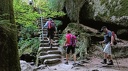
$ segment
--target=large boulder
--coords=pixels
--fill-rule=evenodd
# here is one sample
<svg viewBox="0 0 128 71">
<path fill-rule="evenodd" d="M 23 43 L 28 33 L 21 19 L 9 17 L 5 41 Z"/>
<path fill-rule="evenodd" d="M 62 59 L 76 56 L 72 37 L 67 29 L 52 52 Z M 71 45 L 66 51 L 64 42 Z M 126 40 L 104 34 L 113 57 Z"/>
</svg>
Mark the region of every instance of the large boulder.
<svg viewBox="0 0 128 71">
<path fill-rule="evenodd" d="M 21 60 L 20 63 L 21 71 L 33 71 L 33 69 L 31 65 L 25 61 Z"/>
</svg>

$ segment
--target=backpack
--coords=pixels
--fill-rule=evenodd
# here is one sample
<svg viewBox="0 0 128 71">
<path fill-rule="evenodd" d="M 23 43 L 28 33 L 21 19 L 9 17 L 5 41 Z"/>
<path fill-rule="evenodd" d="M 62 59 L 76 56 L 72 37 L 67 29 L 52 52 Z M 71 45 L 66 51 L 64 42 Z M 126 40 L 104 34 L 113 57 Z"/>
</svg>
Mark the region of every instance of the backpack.
<svg viewBox="0 0 128 71">
<path fill-rule="evenodd" d="M 55 23 L 52 21 L 48 21 L 48 29 L 54 29 L 55 31 Z"/>
<path fill-rule="evenodd" d="M 116 45 L 117 43 L 117 36 L 114 31 L 112 31 L 112 35 L 114 38 L 113 44 Z"/>
<path fill-rule="evenodd" d="M 77 46 L 76 45 L 76 36 L 71 34 L 70 37 L 70 44 L 69 45 L 73 47 Z"/>
</svg>

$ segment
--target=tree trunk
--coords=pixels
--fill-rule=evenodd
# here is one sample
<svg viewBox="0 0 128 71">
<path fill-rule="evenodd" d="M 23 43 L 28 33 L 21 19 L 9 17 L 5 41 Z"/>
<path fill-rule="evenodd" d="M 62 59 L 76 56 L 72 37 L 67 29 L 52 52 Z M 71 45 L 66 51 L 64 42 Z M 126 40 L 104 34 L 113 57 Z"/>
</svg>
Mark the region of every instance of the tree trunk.
<svg viewBox="0 0 128 71">
<path fill-rule="evenodd" d="M 20 66 L 18 53 L 17 42 L 17 31 L 14 19 L 13 4 L 13 0 L 0 0 L 0 71 L 20 71 Z"/>
</svg>

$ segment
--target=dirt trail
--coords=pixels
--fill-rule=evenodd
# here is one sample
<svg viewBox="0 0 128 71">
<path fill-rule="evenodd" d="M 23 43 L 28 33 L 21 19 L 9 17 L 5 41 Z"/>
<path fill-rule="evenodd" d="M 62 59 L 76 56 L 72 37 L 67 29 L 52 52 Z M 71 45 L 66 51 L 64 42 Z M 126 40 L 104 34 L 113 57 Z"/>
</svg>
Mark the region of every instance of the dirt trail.
<svg viewBox="0 0 128 71">
<path fill-rule="evenodd" d="M 119 65 L 119 67 L 117 64 L 115 59 L 114 62 L 114 66 L 106 66 L 100 63 L 101 61 L 101 59 L 99 58 L 93 57 L 92 56 L 90 61 L 89 59 L 89 63 L 84 63 L 84 66 L 81 66 L 73 67 L 72 63 L 73 65 L 73 61 L 69 61 L 69 65 L 64 64 L 64 62 L 66 61 L 62 60 L 62 63 L 59 64 L 54 66 L 46 67 L 45 69 L 39 70 L 37 71 L 128 71 L 128 58 L 124 58 L 120 59 L 117 60 Z M 106 67 L 103 67 L 104 66 Z"/>
</svg>

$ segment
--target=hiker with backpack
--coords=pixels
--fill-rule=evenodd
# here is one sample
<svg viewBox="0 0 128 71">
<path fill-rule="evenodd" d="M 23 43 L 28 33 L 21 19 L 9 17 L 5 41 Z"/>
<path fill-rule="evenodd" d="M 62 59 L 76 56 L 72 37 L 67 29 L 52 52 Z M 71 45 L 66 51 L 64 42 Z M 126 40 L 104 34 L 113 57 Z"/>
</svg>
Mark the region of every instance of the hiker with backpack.
<svg viewBox="0 0 128 71">
<path fill-rule="evenodd" d="M 68 64 L 69 54 L 71 50 L 73 55 L 74 61 L 73 65 L 74 65 L 76 61 L 76 57 L 75 50 L 77 40 L 76 42 L 76 36 L 70 33 L 72 32 L 69 30 L 68 30 L 66 35 L 66 39 L 65 44 L 64 46 L 68 47 L 66 49 L 66 60 L 65 64 Z"/>
<path fill-rule="evenodd" d="M 99 43 L 103 44 L 104 42 L 105 45 L 103 50 L 104 56 L 104 60 L 100 63 L 110 65 L 115 65 L 113 63 L 112 56 L 111 51 L 112 53 L 111 48 L 111 46 L 114 45 L 114 39 L 115 37 L 113 32 L 109 30 L 108 30 L 106 26 L 104 26 L 101 28 L 101 32 L 102 31 L 105 33 L 104 38 L 104 40 Z M 109 62 L 107 64 L 107 60 L 108 58 Z"/>
<path fill-rule="evenodd" d="M 53 39 L 56 31 L 56 27 L 54 22 L 50 17 L 49 20 L 45 23 L 44 27 L 47 27 L 48 32 L 47 35 L 49 42 L 50 48 L 52 48 L 53 43 Z"/>
</svg>

